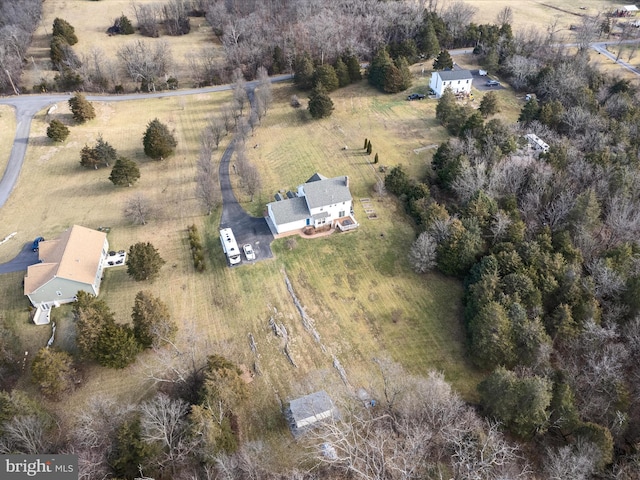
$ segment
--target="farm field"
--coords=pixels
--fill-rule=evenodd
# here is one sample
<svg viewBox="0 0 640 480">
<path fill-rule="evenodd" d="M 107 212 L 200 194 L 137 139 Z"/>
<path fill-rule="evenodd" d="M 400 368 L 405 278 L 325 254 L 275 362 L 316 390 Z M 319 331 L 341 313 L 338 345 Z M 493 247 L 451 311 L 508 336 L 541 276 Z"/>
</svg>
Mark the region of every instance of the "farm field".
<svg viewBox="0 0 640 480">
<path fill-rule="evenodd" d="M 123 249 L 138 241 L 151 241 L 167 262 L 155 283 L 131 281 L 124 268 L 106 271 L 101 294 L 121 323 L 129 321 L 135 293 L 145 288 L 164 299 L 180 327 L 178 346 L 201 357 L 216 351 L 251 369 L 256 362 L 260 371 L 250 386 L 250 400 L 244 407 L 242 432 L 250 438 L 276 436 L 280 443 L 289 441 L 278 403 L 323 387 L 339 399 L 354 387 L 370 387 L 377 379 L 373 358 L 388 357 L 403 364 L 412 374 L 437 369 L 469 400 L 475 400 L 475 387 L 482 377 L 466 360 L 461 315 L 461 286 L 457 281 L 437 275 L 418 276 L 410 270 L 406 254 L 416 234 L 394 198 L 377 199 L 371 190 L 380 173 L 377 167 L 403 164 L 411 174 L 425 175 L 435 146 L 447 137 L 443 129 L 434 123 L 435 101 L 407 102 L 403 93 L 391 96 L 375 93 L 364 81 L 331 94 L 337 108 L 331 118 L 316 122 L 308 120 L 305 112 L 288 106 L 293 90 L 289 84 L 274 85 L 274 105 L 247 144 L 247 151 L 262 173 L 262 192 L 250 203 L 240 189 L 238 195 L 249 211 L 259 215 L 276 190 L 294 188 L 317 171 L 327 176 L 348 174 L 359 231 L 314 240 L 297 238 L 295 247 L 285 238 L 273 243 L 275 259 L 227 269 L 217 236 L 219 211 L 206 218 L 195 200 L 195 170 L 200 134 L 210 115 L 230 98 L 228 92 L 132 102 L 96 103 L 97 118 L 82 126 L 71 125 L 71 136 L 62 144 L 53 144 L 45 137 L 46 124 L 54 117 L 71 124 L 67 105 L 62 103 L 50 118 L 43 111 L 35 117 L 24 169 L 12 197 L 0 211 L 1 233 L 19 231 L 15 239 L 0 246 L 0 261 L 7 261 L 33 236 L 55 237 L 74 222 L 89 227 L 110 226 L 110 248 Z M 136 402 L 152 392 L 151 376 L 161 373 L 160 356 L 147 352 L 124 372 L 86 366 L 82 386 L 62 402 L 52 404 L 66 422 L 95 395 Z M 79 150 L 86 144 L 92 144 L 100 134 L 120 152 L 140 163 L 141 180 L 132 188 L 116 188 L 107 180 L 109 169 L 85 170 L 79 166 Z M 35 327 L 28 322 L 28 300 L 22 296 L 21 274 L 0 275 L 0 307 L 6 321 L 16 327 L 27 351 L 35 352 L 51 334 L 48 327 Z M 147 123 L 156 116 L 175 130 L 178 144 L 176 155 L 159 163 L 142 156 L 141 137 Z M 157 216 L 145 226 L 132 226 L 121 215 L 128 198 L 141 191 L 155 204 Z M 197 274 L 191 264 L 186 227 L 196 223 L 203 237 L 208 256 L 206 273 Z M 73 327 L 68 306 L 54 310 L 58 345 L 73 349 Z M 314 324 L 319 340 L 305 330 L 285 284 L 285 273 Z M 286 326 L 294 368 L 284 355 L 282 339 L 274 336 L 269 325 L 270 317 Z M 366 136 L 381 159 L 376 168 L 362 148 Z M 359 199 L 370 197 L 378 219 L 368 220 Z M 335 357 L 344 368 L 350 387 L 345 386 L 333 363 Z M 418 78 L 415 89 L 426 89 L 428 78 Z M 257 354 L 250 350 L 249 333 L 256 339 Z"/>
</svg>

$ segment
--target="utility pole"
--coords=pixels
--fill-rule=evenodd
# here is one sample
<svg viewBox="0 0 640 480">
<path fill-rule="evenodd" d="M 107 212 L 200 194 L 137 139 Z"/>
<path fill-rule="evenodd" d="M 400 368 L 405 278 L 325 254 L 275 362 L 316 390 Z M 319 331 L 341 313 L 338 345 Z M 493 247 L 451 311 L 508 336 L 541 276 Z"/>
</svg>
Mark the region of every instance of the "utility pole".
<svg viewBox="0 0 640 480">
<path fill-rule="evenodd" d="M 19 95 L 19 93 L 15 85 L 12 80 L 11 76 L 8 70 L 8 69 L 5 68 L 5 71 L 13 89 L 16 95 Z"/>
</svg>

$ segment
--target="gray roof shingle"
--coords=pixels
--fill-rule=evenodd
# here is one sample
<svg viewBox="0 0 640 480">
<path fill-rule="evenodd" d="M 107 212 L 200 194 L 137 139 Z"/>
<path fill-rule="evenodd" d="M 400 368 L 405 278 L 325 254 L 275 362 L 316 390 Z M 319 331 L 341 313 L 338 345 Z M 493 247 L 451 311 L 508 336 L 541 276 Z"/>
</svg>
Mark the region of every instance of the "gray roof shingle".
<svg viewBox="0 0 640 480">
<path fill-rule="evenodd" d="M 310 213 L 305 200 L 303 197 L 294 197 L 296 198 L 285 199 L 275 202 L 270 203 L 271 209 L 277 225 L 281 225 L 308 218 Z"/>
<path fill-rule="evenodd" d="M 433 72 L 438 74 L 443 81 L 463 80 L 468 79 L 473 79 L 473 76 L 469 70 L 444 70 L 446 71 Z"/>
<path fill-rule="evenodd" d="M 305 195 L 310 209 L 339 203 L 352 200 L 348 185 L 348 176 L 340 176 L 333 178 L 310 182 L 303 185 Z"/>
</svg>

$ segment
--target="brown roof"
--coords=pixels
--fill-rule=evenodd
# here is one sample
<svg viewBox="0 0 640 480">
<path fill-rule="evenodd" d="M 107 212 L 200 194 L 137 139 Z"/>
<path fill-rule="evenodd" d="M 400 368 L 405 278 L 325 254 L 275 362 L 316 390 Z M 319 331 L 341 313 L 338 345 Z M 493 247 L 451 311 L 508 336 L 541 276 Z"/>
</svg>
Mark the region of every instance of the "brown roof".
<svg viewBox="0 0 640 480">
<path fill-rule="evenodd" d="M 88 284 L 93 284 L 98 270 L 106 237 L 106 233 L 76 225 L 62 233 L 59 238 L 53 240 L 39 242 L 39 258 L 42 262 L 28 267 L 24 285 L 24 291 L 26 295 L 31 294 L 55 277 L 68 279 Z"/>
</svg>

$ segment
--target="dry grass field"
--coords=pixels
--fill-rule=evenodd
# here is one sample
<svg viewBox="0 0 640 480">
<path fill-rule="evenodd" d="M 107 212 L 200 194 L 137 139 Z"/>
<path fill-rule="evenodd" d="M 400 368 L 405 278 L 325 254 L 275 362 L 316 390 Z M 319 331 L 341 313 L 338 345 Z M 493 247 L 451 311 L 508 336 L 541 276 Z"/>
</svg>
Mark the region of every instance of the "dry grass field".
<svg viewBox="0 0 640 480">
<path fill-rule="evenodd" d="M 0 105 L 0 173 L 0 179 L 5 169 L 9 155 L 12 148 L 16 125 L 16 121 L 13 107 L 5 105 Z M 0 237 L 1 241 L 4 237 Z"/>
<path fill-rule="evenodd" d="M 230 98 L 227 94 L 209 94 L 134 102 L 96 103 L 98 118 L 82 126 L 71 125 L 71 135 L 63 144 L 53 144 L 44 136 L 48 120 L 54 117 L 71 124 L 67 106 L 62 103 L 51 118 L 42 112 L 34 119 L 26 163 L 13 195 L 0 212 L 1 235 L 18 230 L 16 238 L 0 247 L 0 261 L 6 261 L 37 234 L 51 239 L 75 222 L 89 227 L 110 226 L 109 242 L 114 249 L 125 249 L 136 241 L 152 241 L 167 262 L 154 284 L 133 282 L 122 268 L 106 271 L 101 294 L 121 322 L 128 322 L 136 292 L 147 288 L 165 300 L 181 329 L 179 347 L 184 349 L 197 348 L 200 356 L 218 351 L 250 369 L 257 360 L 261 373 L 251 384 L 251 399 L 245 406 L 243 430 L 248 437 L 275 436 L 281 445 L 289 439 L 280 414 L 279 402 L 324 387 L 338 398 L 349 392 L 332 364 L 334 356 L 342 363 L 352 387 L 368 387 L 377 380 L 373 357 L 390 357 L 417 374 L 436 368 L 469 400 L 475 400 L 475 387 L 481 376 L 465 359 L 461 311 L 462 288 L 457 281 L 436 275 L 419 276 L 411 272 L 406 255 L 415 234 L 401 207 L 391 198 L 375 199 L 371 188 L 380 174 L 362 150 L 365 136 L 371 140 L 383 166 L 403 164 L 412 175 L 425 175 L 435 146 L 447 136 L 434 120 L 435 101 L 407 102 L 404 94 L 389 96 L 376 93 L 363 82 L 331 94 L 337 107 L 331 118 L 316 122 L 309 120 L 305 111 L 288 106 L 293 89 L 287 84 L 274 85 L 274 104 L 263 124 L 247 142 L 247 151 L 262 173 L 262 192 L 250 203 L 241 189 L 237 192 L 249 211 L 259 215 L 278 189 L 295 187 L 317 171 L 327 176 L 349 174 L 356 218 L 362 223 L 358 232 L 310 240 L 300 238 L 292 250 L 284 238 L 273 243 L 275 259 L 227 269 L 217 236 L 219 213 L 205 217 L 194 196 L 199 135 L 209 115 Z M 146 353 L 124 372 L 85 366 L 83 386 L 59 404 L 51 404 L 68 421 L 93 395 L 108 396 L 123 401 L 139 401 L 153 390 L 148 374 L 159 370 L 157 355 Z M 110 169 L 86 170 L 79 166 L 79 150 L 100 134 L 123 154 L 138 161 L 143 177 L 133 188 L 115 188 L 107 179 Z M 34 353 L 50 335 L 49 328 L 32 326 L 28 321 L 28 302 L 21 292 L 21 274 L 0 275 L 0 310 L 21 336 L 25 349 Z M 141 138 L 147 122 L 156 117 L 174 128 L 179 143 L 176 155 L 162 162 L 153 162 L 142 155 Z M 128 198 L 141 191 L 156 205 L 157 215 L 147 226 L 133 226 L 124 219 L 121 211 Z M 208 269 L 203 275 L 193 272 L 185 229 L 193 222 L 200 228 L 207 249 Z M 72 349 L 74 335 L 69 306 L 54 310 L 59 345 Z M 321 343 L 305 330 L 284 281 L 285 271 L 314 324 Z M 282 340 L 274 336 L 268 324 L 270 316 L 287 327 L 290 339 L 289 348 L 297 369 L 284 357 Z M 370 197 L 379 218 L 367 220 L 359 198 Z M 255 337 L 259 358 L 249 348 L 248 333 Z M 425 90 L 427 77 L 417 79 L 415 89 Z"/>
<path fill-rule="evenodd" d="M 477 9 L 474 19 L 475 23 L 490 23 L 495 22 L 497 14 L 505 7 L 510 7 L 513 13 L 513 32 L 531 27 L 545 31 L 547 26 L 555 22 L 563 34 L 570 36 L 569 25 L 580 23 L 580 15 L 595 15 L 600 12 L 605 12 L 619 5 L 623 6 L 624 2 L 614 2 L 599 0 L 577 0 L 573 1 L 561 0 L 523 0 L 515 2 L 511 0 L 465 0 L 465 3 Z"/>
</svg>

